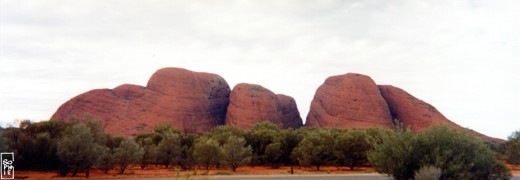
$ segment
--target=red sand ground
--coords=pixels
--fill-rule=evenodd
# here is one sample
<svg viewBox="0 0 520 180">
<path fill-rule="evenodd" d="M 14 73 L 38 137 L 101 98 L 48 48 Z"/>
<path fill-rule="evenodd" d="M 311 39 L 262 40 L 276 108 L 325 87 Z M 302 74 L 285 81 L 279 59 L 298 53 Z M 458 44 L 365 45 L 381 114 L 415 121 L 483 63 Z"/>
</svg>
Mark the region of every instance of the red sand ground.
<svg viewBox="0 0 520 180">
<path fill-rule="evenodd" d="M 103 177 L 107 178 L 112 177 L 177 177 L 177 171 L 173 168 L 166 169 L 163 167 L 148 166 L 143 170 L 136 166 L 127 170 L 126 170 L 124 174 L 117 174 L 113 170 L 106 174 L 101 171 L 93 168 L 90 173 L 90 177 L 97 177 L 95 178 Z M 244 166 L 240 167 L 233 173 L 230 168 L 221 169 L 217 169 L 214 167 L 210 168 L 209 175 L 267 175 L 290 174 L 290 166 L 283 166 L 278 169 L 272 169 L 266 166 Z M 361 173 L 374 173 L 375 171 L 370 167 L 362 167 L 351 170 L 347 167 L 342 167 L 338 168 L 334 166 L 327 166 L 321 167 L 319 173 L 315 167 L 302 167 L 300 170 L 297 166 L 293 167 L 294 174 L 338 174 Z M 33 179 L 46 178 L 61 178 L 57 176 L 57 172 L 20 171 L 19 169 L 15 174 L 17 178 L 29 178 Z M 179 177 L 186 177 L 193 176 L 196 172 L 196 176 L 201 176 L 206 175 L 204 167 L 202 167 L 196 171 L 187 171 L 179 170 Z M 85 173 L 78 173 L 77 177 L 81 178 L 85 178 Z M 70 175 L 66 178 L 70 178 Z"/>
<path fill-rule="evenodd" d="M 125 174 L 118 174 L 114 171 L 110 171 L 107 175 L 101 171 L 93 168 L 90 173 L 90 177 L 94 178 L 129 177 L 177 177 L 177 171 L 173 168 L 166 169 L 162 167 L 149 166 L 142 170 L 137 166 L 125 171 Z M 230 168 L 222 169 L 210 168 L 209 175 L 272 175 L 290 174 L 290 166 L 283 166 L 278 169 L 272 169 L 266 166 L 243 166 L 238 168 L 234 174 Z M 370 173 L 376 172 L 370 167 L 362 167 L 351 170 L 347 167 L 343 167 L 327 166 L 321 167 L 319 173 L 315 167 L 302 167 L 300 170 L 297 166 L 293 167 L 294 174 L 337 174 Z M 15 177 L 20 178 L 40 179 L 43 178 L 64 178 L 57 176 L 57 172 L 20 171 L 21 170 L 15 172 Z M 205 176 L 205 169 L 202 167 L 196 171 L 196 175 L 194 175 L 195 171 L 185 171 L 179 170 L 179 176 L 184 178 L 196 176 Z M 520 166 L 512 170 L 512 174 L 519 175 L 520 173 Z M 85 173 L 79 173 L 76 178 L 85 178 Z M 70 175 L 66 179 L 71 178 Z"/>
</svg>

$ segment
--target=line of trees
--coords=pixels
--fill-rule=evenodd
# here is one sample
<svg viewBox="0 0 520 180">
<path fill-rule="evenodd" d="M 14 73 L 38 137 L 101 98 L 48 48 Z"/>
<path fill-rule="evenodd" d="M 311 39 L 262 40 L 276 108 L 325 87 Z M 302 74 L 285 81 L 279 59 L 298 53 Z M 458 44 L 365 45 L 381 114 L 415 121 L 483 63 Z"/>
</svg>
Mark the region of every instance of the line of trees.
<svg viewBox="0 0 520 180">
<path fill-rule="evenodd" d="M 481 140 L 462 132 L 451 130 L 444 126 L 435 126 L 422 133 L 415 134 L 410 131 L 399 131 L 383 136 L 381 143 L 374 144 L 373 150 L 368 153 L 368 159 L 378 172 L 391 175 L 396 179 L 413 179 L 421 169 L 434 168 L 438 170 L 438 177 L 441 179 L 510 179 L 511 175 L 508 168 L 501 162 L 497 161 L 495 153 Z"/>
<path fill-rule="evenodd" d="M 161 165 L 167 168 L 176 167 L 187 170 L 202 167 L 209 171 L 210 167 L 219 168 L 229 168 L 234 171 L 243 165 L 279 167 L 285 165 L 301 167 L 314 166 L 318 172 L 323 165 L 331 165 L 352 169 L 365 165 L 372 165 L 377 172 L 390 175 L 397 179 L 411 179 L 424 171 L 438 172 L 440 179 L 471 179 L 506 178 L 510 177 L 509 170 L 497 157 L 515 165 L 520 164 L 520 132 L 516 132 L 503 144 L 488 143 L 462 132 L 454 131 L 444 126 L 433 127 L 422 133 L 413 133 L 407 130 L 369 129 L 341 129 L 307 128 L 281 130 L 276 125 L 266 122 L 256 124 L 248 132 L 232 126 L 219 126 L 206 133 L 198 134 L 184 134 L 168 125 L 157 126 L 153 133 L 139 135 L 132 137 L 115 137 L 104 133 L 100 121 L 96 121 L 87 116 L 79 118 L 74 118 L 66 122 L 52 121 L 33 123 L 26 121 L 21 122 L 19 128 L 7 128 L 0 131 L 0 151 L 15 151 L 15 166 L 19 169 L 44 170 L 56 170 L 63 176 L 71 175 L 75 176 L 80 172 L 85 172 L 88 178 L 90 168 L 98 168 L 107 173 L 111 170 L 121 173 L 135 165 L 143 169 L 149 166 Z"/>
</svg>

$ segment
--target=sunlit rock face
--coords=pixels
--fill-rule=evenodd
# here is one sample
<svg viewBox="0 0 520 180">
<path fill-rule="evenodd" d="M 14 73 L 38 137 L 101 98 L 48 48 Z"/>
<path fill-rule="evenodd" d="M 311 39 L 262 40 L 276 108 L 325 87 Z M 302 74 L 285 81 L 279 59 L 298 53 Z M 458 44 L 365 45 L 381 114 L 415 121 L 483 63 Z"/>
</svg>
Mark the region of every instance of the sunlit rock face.
<svg viewBox="0 0 520 180">
<path fill-rule="evenodd" d="M 307 117 L 306 126 L 316 127 L 339 128 L 372 128 L 376 127 L 383 128 L 393 128 L 392 118 L 387 104 L 374 81 L 370 77 L 359 74 L 349 73 L 347 74 L 329 77 L 317 90 L 311 105 L 309 113 Z"/>
<path fill-rule="evenodd" d="M 56 120 L 67 120 L 73 116 L 82 116 L 87 114 L 102 121 L 105 132 L 112 134 L 125 136 L 152 132 L 155 126 L 161 124 L 169 124 L 185 132 L 205 132 L 218 125 L 224 124 L 227 107 L 229 103 L 230 88 L 225 80 L 218 75 L 209 73 L 195 72 L 179 68 L 164 68 L 155 72 L 149 80 L 146 87 L 126 84 L 112 89 L 98 89 L 89 91 L 73 98 L 60 106 L 51 119 Z"/>
<path fill-rule="evenodd" d="M 277 95 L 271 91 L 259 85 L 242 83 L 236 85 L 231 92 L 230 101 L 226 117 L 226 124 L 236 126 L 246 130 L 251 128 L 255 124 L 264 121 L 269 121 L 281 128 L 299 128 L 302 124 L 302 120 L 297 109 L 296 104 L 293 98 L 285 95 Z"/>
<path fill-rule="evenodd" d="M 307 116 L 306 126 L 315 127 L 338 128 L 394 128 L 398 127 L 409 129 L 416 132 L 420 132 L 430 127 L 441 124 L 445 125 L 450 128 L 454 129 L 468 131 L 466 129 L 453 122 L 448 119 L 433 106 L 413 96 L 400 88 L 388 85 L 378 85 L 369 77 L 364 75 L 352 73 L 329 77 L 317 90 L 313 100 L 312 99 L 310 110 Z M 494 138 L 469 130 L 469 133 L 490 141 L 499 142 L 503 141 L 502 139 Z"/>
</svg>

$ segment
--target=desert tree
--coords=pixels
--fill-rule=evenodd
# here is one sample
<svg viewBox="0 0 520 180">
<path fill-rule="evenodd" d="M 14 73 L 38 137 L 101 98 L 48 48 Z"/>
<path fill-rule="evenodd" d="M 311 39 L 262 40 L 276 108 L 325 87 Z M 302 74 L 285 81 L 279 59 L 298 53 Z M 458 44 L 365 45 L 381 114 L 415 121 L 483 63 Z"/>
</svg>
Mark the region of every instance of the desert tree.
<svg viewBox="0 0 520 180">
<path fill-rule="evenodd" d="M 270 122 L 264 121 L 255 124 L 247 134 L 247 143 L 251 145 L 253 150 L 252 164 L 258 165 L 266 163 L 266 158 L 265 151 L 266 147 L 274 141 L 275 137 L 279 136 L 280 132 L 279 127 L 274 124 Z"/>
<path fill-rule="evenodd" d="M 264 153 L 265 159 L 267 163 L 269 163 L 272 169 L 278 169 L 283 158 L 284 153 L 283 145 L 281 141 L 277 141 L 279 142 L 274 142 L 266 146 Z"/>
<path fill-rule="evenodd" d="M 336 161 L 340 165 L 345 165 L 349 166 L 351 170 L 364 164 L 367 160 L 367 153 L 371 148 L 371 146 L 367 134 L 362 130 L 356 129 L 352 129 L 346 131 L 339 134 L 337 138 L 335 138 L 334 149 L 334 153 Z"/>
<path fill-rule="evenodd" d="M 441 169 L 441 179 L 506 179 L 510 177 L 509 171 L 502 163 L 497 161 L 493 152 L 482 140 L 460 131 L 461 130 L 453 130 L 441 125 L 429 128 L 425 131 L 417 135 L 408 130 L 400 130 L 383 137 L 381 143 L 373 143 L 374 149 L 369 152 L 368 159 L 377 172 L 391 175 L 396 179 L 409 179 L 414 178 L 414 174 L 422 167 L 432 166 Z"/>
<path fill-rule="evenodd" d="M 520 130 L 516 130 L 518 131 L 513 132 L 511 136 L 508 137 L 508 141 L 505 144 L 505 153 L 506 161 L 511 164 L 515 166 L 516 166 L 520 165 Z"/>
<path fill-rule="evenodd" d="M 206 170 L 209 171 L 209 167 L 216 164 L 220 161 L 221 155 L 221 151 L 219 145 L 217 141 L 211 138 L 203 137 L 199 137 L 194 144 L 193 149 L 193 156 L 196 161 L 199 165 L 205 166 Z"/>
<path fill-rule="evenodd" d="M 4 129 L 2 128 L 0 128 L 0 152 L 5 152 L 10 151 L 10 148 L 8 144 L 8 139 L 4 137 L 3 132 Z"/>
<path fill-rule="evenodd" d="M 121 143 L 115 150 L 113 156 L 115 167 L 117 170 L 119 174 L 123 174 L 126 169 L 131 165 L 139 162 L 140 157 L 141 157 L 144 152 L 135 141 L 130 138 L 125 138 Z"/>
<path fill-rule="evenodd" d="M 87 170 L 87 178 L 89 175 L 89 171 L 90 167 L 96 163 L 100 156 L 99 155 L 101 151 L 101 146 L 94 142 L 94 138 L 88 127 L 83 124 L 76 124 L 66 130 L 63 136 L 59 141 L 57 145 L 57 155 L 64 164 L 66 164 L 67 168 L 72 171 L 72 176 L 76 176 L 77 172 Z"/>
<path fill-rule="evenodd" d="M 195 160 L 193 156 L 193 145 L 196 138 L 196 136 L 192 134 L 185 134 L 181 136 L 181 152 L 178 163 L 180 167 L 184 169 L 184 170 L 188 170 L 192 168 L 195 164 Z"/>
<path fill-rule="evenodd" d="M 99 140 L 103 146 L 107 147 L 112 152 L 114 152 L 121 144 L 125 138 L 125 137 L 118 136 L 114 136 L 109 134 L 104 134 L 106 135 L 102 136 L 100 140 Z"/>
<path fill-rule="evenodd" d="M 236 170 L 238 166 L 244 165 L 250 162 L 251 160 L 252 153 L 252 149 L 250 145 L 246 146 L 245 138 L 233 136 L 229 136 L 227 140 L 223 146 L 221 148 L 222 156 L 221 160 L 223 164 L 231 167 L 234 173 Z"/>
<path fill-rule="evenodd" d="M 225 125 L 221 126 L 218 126 L 214 128 L 208 133 L 204 134 L 207 136 L 212 138 L 218 142 L 221 146 L 226 143 L 226 142 L 230 136 L 240 137 L 244 138 L 246 133 L 241 129 L 236 126 L 230 126 Z"/>
<path fill-rule="evenodd" d="M 368 152 L 368 159 L 376 171 L 380 173 L 391 175 L 396 179 L 412 179 L 415 171 L 419 169 L 419 163 L 416 151 L 417 142 L 416 137 L 412 132 L 408 130 L 403 130 L 405 131 L 400 131 L 386 134 L 386 136 L 382 136 L 380 141 L 374 141 L 373 145 L 374 149 Z"/>
<path fill-rule="evenodd" d="M 57 149 L 57 143 L 66 129 L 70 127 L 72 123 L 44 121 L 34 123 L 28 120 L 24 120 L 19 123 L 19 128 L 13 127 L 8 127 L 1 130 L 1 134 L 5 141 L 4 145 L 12 152 L 14 152 L 15 156 L 16 168 L 19 169 L 44 170 L 56 170 L 63 166 L 66 169 L 56 153 Z"/>
<path fill-rule="evenodd" d="M 485 144 L 483 140 L 462 131 L 450 129 L 447 126 L 442 125 L 429 128 L 423 133 L 419 134 L 417 152 L 420 156 L 420 163 L 423 165 L 433 165 L 441 169 L 441 179 L 498 179 L 509 177 L 509 171 L 502 163 L 497 161 L 494 152 Z"/>
<path fill-rule="evenodd" d="M 157 158 L 157 143 L 156 145 L 153 138 L 157 135 L 155 134 L 140 134 L 134 138 L 134 142 L 135 140 L 143 150 L 143 154 L 140 158 L 139 162 L 141 169 L 143 169 L 149 164 L 155 163 Z"/>
<path fill-rule="evenodd" d="M 297 164 L 300 169 L 301 169 L 302 165 L 302 164 L 299 159 L 302 156 L 301 153 L 300 149 L 297 147 L 299 146 L 295 147 L 292 151 L 290 155 L 290 158 L 293 163 Z"/>
<path fill-rule="evenodd" d="M 298 134 L 298 130 L 297 130 L 290 128 L 281 131 L 280 134 L 279 138 L 284 140 L 283 141 L 282 146 L 283 151 L 282 152 L 281 163 L 285 165 L 292 165 L 296 163 L 291 159 L 291 154 L 294 148 L 296 148 L 301 141 L 302 139 Z M 275 142 L 280 141 L 275 139 Z"/>
<path fill-rule="evenodd" d="M 114 166 L 114 156 L 112 151 L 107 147 L 102 147 L 101 150 L 99 159 L 96 165 L 98 169 L 99 169 L 105 173 L 106 175 L 110 169 L 111 170 Z"/>
<path fill-rule="evenodd" d="M 177 129 L 173 128 L 170 124 L 163 124 L 161 125 L 157 125 L 154 129 L 154 133 L 158 135 L 163 138 L 172 137 L 170 136 L 179 135 L 182 133 Z"/>
<path fill-rule="evenodd" d="M 205 138 L 209 138 L 213 139 L 218 142 L 219 146 L 223 146 L 226 142 L 230 136 L 243 137 L 244 137 L 246 133 L 241 129 L 235 126 L 230 126 L 224 125 L 222 126 L 218 126 L 214 128 L 209 132 L 204 134 Z M 217 169 L 221 166 L 221 162 L 220 161 L 215 164 L 217 168 Z"/>
<path fill-rule="evenodd" d="M 296 130 L 291 129 L 284 130 L 280 130 L 277 136 L 273 137 L 272 143 L 266 146 L 264 153 L 264 161 L 271 166 L 271 168 L 275 169 L 279 168 L 282 164 L 289 165 L 294 164 L 290 157 L 293 150 L 299 143 L 301 140 L 298 135 Z"/>
<path fill-rule="evenodd" d="M 177 163 L 182 152 L 181 141 L 181 137 L 177 134 L 170 134 L 172 135 L 165 136 L 163 140 L 159 143 L 156 149 L 156 157 L 159 163 L 163 164 L 167 169 L 169 165 L 171 165 Z"/>
<path fill-rule="evenodd" d="M 299 163 L 305 166 L 311 165 L 316 166 L 317 171 L 319 171 L 321 166 L 328 164 L 332 161 L 334 157 L 333 152 L 334 138 L 329 130 L 325 129 L 321 129 L 313 132 L 307 133 L 305 137 L 299 144 L 295 150 Z"/>
</svg>

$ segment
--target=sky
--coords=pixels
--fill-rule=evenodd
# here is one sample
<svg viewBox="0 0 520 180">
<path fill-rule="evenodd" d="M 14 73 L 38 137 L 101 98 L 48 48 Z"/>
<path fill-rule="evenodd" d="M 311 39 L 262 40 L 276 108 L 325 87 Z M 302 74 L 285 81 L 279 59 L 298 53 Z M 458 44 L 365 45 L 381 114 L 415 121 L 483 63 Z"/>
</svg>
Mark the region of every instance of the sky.
<svg viewBox="0 0 520 180">
<path fill-rule="evenodd" d="M 305 119 L 315 92 L 327 77 L 352 72 L 368 75 L 378 84 L 390 84 L 401 88 L 418 98 L 430 103 L 455 123 L 491 136 L 506 139 L 514 130 L 520 130 L 520 10 L 520 0 L 394 0 L 287 0 L 235 1 L 215 0 L 165 1 L 159 0 L 137 1 L 123 0 L 55 1 L 0 0 L 0 124 L 4 126 L 16 124 L 17 120 L 28 119 L 35 121 L 47 120 L 62 103 L 88 90 L 100 88 L 112 88 L 125 83 L 146 85 L 148 78 L 158 69 L 165 67 L 180 67 L 195 71 L 216 73 L 224 77 L 231 87 L 240 82 L 259 84 L 277 93 L 289 95 L 295 98 L 301 115 Z"/>
</svg>

